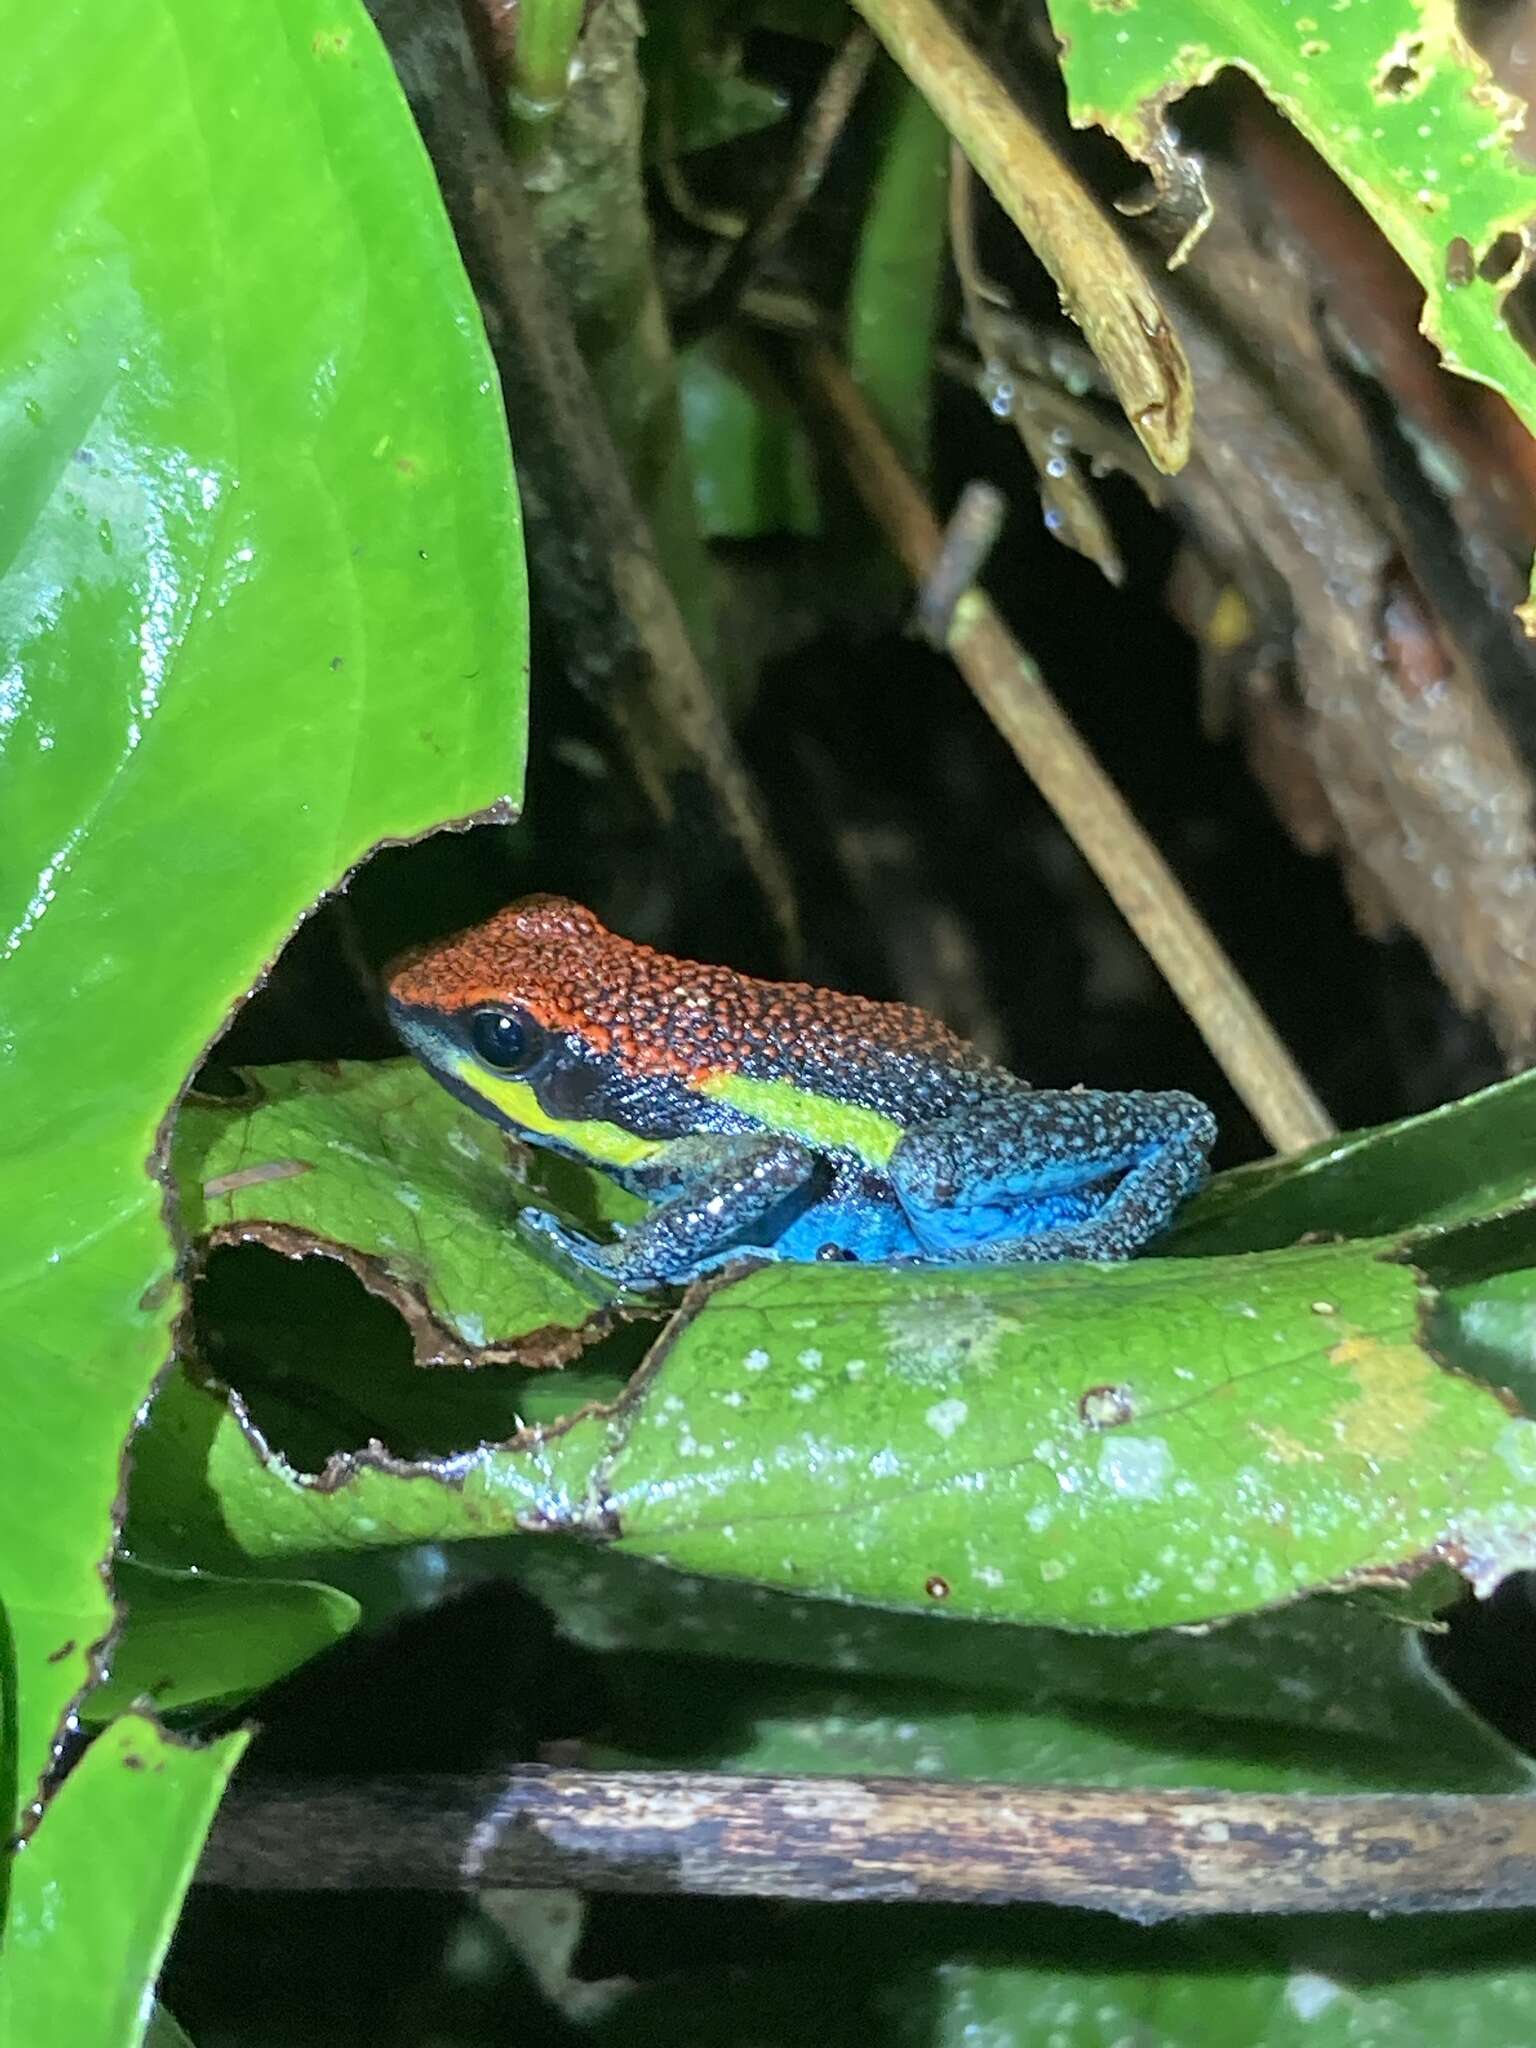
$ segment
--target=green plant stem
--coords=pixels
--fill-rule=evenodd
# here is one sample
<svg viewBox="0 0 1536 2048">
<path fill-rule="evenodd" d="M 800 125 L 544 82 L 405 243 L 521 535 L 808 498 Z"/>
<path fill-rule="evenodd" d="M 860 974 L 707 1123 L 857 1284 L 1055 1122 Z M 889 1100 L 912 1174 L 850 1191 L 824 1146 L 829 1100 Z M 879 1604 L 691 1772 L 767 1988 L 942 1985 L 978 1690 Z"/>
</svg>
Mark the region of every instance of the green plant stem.
<svg viewBox="0 0 1536 2048">
<path fill-rule="evenodd" d="M 714 568 L 698 527 L 682 423 L 677 362 L 656 276 L 642 168 L 643 101 L 638 63 L 639 12 L 633 0 L 603 0 L 582 37 L 580 74 L 547 129 L 537 167 L 529 167 L 525 185 L 545 263 L 560 288 L 586 368 L 700 664 L 723 696 L 716 674 L 720 658 Z"/>
<path fill-rule="evenodd" d="M 707 789 L 724 835 L 739 848 L 794 956 L 797 928 L 792 889 L 782 855 L 764 827 L 759 801 L 701 662 L 694 615 L 681 611 L 690 596 L 708 614 L 709 591 L 680 574 L 681 550 L 668 553 L 662 523 L 642 515 L 647 466 L 633 454 L 636 415 L 603 402 L 614 392 L 622 352 L 617 343 L 600 369 L 579 351 L 568 314 L 618 322 L 617 304 L 574 305 L 550 284 L 557 253 L 577 276 L 576 219 L 596 232 L 624 234 L 605 219 L 602 198 L 570 190 L 575 167 L 565 166 L 557 191 L 540 194 L 546 208 L 559 201 L 572 209 L 572 240 L 557 236 L 545 262 L 545 233 L 535 233 L 530 196 L 493 129 L 474 59 L 454 0 L 374 0 L 376 13 L 430 150 L 467 265 L 481 286 L 529 507 L 529 551 L 544 603 L 561 636 L 572 675 L 614 720 L 637 778 L 667 829 L 676 829 L 678 787 Z M 675 365 L 667 348 L 657 360 L 655 434 L 686 481 L 676 409 Z M 639 272 L 646 305 L 656 305 L 647 243 Z M 633 13 L 618 0 L 607 0 L 597 19 Z M 583 85 L 595 67 L 590 39 L 584 50 Z M 708 572 L 708 556 L 693 527 L 691 544 Z"/>
<path fill-rule="evenodd" d="M 540 127 L 557 111 L 566 94 L 572 61 L 583 25 L 586 0 L 521 0 L 508 85 L 509 111 L 515 124 Z"/>
</svg>

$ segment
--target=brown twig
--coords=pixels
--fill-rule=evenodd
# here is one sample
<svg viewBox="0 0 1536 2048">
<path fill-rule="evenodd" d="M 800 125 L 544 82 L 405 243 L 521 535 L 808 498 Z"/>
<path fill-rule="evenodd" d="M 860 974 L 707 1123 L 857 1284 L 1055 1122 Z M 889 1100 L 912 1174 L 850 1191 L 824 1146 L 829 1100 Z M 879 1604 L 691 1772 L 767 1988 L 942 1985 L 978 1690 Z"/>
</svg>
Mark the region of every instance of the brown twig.
<svg viewBox="0 0 1536 2048">
<path fill-rule="evenodd" d="M 203 1884 L 258 1890 L 480 1890 L 529 1887 L 834 1901 L 1037 1902 L 1096 1909 L 1142 1924 L 1221 1913 L 1424 1913 L 1536 1905 L 1536 1800 L 1527 1795 L 1310 1797 L 863 1778 L 522 1769 L 501 1775 L 237 1782 L 216 1823 L 198 1875 Z"/>
<path fill-rule="evenodd" d="M 860 22 L 850 31 L 826 69 L 801 122 L 777 192 L 727 250 L 716 274 L 695 300 L 674 318 L 674 331 L 681 345 L 692 341 L 730 318 L 745 292 L 780 245 L 819 186 L 834 147 L 845 126 L 878 47 L 870 30 Z"/>
<path fill-rule="evenodd" d="M 479 288 L 502 379 L 528 527 L 530 555 L 541 605 L 558 628 L 572 673 L 607 710 L 624 734 L 646 790 L 665 822 L 672 818 L 674 785 L 693 778 L 703 785 L 793 950 L 798 930 L 792 887 L 721 709 L 702 671 L 607 426 L 564 308 L 544 265 L 521 180 L 502 145 L 454 0 L 371 0 L 430 153 L 464 259 Z"/>
<path fill-rule="evenodd" d="M 1196 1025 L 1235 1088 L 1278 1151 L 1295 1150 L 1330 1135 L 1334 1127 L 1240 975 L 984 595 L 973 589 L 957 605 L 948 650 L 970 687 L 1089 862 Z M 803 343 L 793 354 L 806 392 L 826 421 L 854 487 L 915 582 L 926 581 L 943 545 L 939 523 L 843 365 L 823 343 Z"/>
<path fill-rule="evenodd" d="M 973 480 L 965 486 L 944 529 L 939 555 L 918 590 L 912 630 L 941 652 L 947 646 L 958 602 L 978 579 L 1005 523 L 1007 505 L 1002 493 L 985 480 Z"/>
</svg>

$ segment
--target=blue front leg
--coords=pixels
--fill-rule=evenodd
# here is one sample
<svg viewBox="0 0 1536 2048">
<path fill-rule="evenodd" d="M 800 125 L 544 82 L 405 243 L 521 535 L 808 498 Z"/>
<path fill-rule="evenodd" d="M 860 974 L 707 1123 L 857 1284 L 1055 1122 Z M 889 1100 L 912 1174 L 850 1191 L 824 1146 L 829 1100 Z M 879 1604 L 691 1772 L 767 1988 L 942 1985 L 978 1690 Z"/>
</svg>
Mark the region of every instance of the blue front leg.
<svg viewBox="0 0 1536 2048">
<path fill-rule="evenodd" d="M 1109 1093 L 1022 1090 L 908 1132 L 897 1147 L 890 1165 L 890 1178 L 925 1256 L 943 1263 L 1128 1258 L 1166 1227 L 1176 1206 L 1203 1182 L 1216 1129 L 1212 1114 L 1199 1100 L 1182 1093 Z"/>
<path fill-rule="evenodd" d="M 597 1245 L 541 1210 L 523 1210 L 519 1223 L 588 1271 L 638 1291 L 683 1282 L 758 1250 L 765 1256 L 780 1256 L 771 1248 L 782 1230 L 815 1200 L 819 1157 L 796 1140 L 766 1133 L 681 1139 L 645 1168 L 627 1171 L 623 1180 L 638 1193 L 669 1197 L 612 1245 Z"/>
</svg>

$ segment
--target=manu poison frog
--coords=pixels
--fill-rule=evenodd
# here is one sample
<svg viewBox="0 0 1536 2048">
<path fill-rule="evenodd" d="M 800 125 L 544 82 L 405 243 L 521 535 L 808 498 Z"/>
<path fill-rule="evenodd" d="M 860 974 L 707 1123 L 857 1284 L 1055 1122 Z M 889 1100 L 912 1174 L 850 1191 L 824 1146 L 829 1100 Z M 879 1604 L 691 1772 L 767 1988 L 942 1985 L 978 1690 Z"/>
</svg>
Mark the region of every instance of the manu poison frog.
<svg viewBox="0 0 1536 2048">
<path fill-rule="evenodd" d="M 448 1089 L 525 1140 L 596 1166 L 657 1206 L 615 1244 L 599 1245 L 532 1209 L 520 1220 L 587 1270 L 640 1291 L 689 1280 L 739 1257 L 955 1263 L 1127 1258 L 1165 1227 L 1176 1205 L 1202 1182 L 1216 1126 L 1208 1108 L 1186 1093 L 1035 1091 L 916 1008 L 749 976 L 668 956 L 613 934 L 580 905 L 549 895 L 518 901 L 479 927 L 402 959 L 391 971 L 388 1003 L 397 1031 Z"/>
</svg>

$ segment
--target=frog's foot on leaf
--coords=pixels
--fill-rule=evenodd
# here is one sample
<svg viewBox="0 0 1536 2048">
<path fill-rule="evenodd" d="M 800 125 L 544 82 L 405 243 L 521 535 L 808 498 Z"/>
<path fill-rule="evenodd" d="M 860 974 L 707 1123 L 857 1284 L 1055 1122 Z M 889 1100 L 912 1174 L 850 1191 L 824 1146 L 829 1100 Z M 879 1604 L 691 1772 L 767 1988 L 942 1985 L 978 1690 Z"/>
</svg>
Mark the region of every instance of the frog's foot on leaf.
<svg viewBox="0 0 1536 2048">
<path fill-rule="evenodd" d="M 603 1245 L 572 1228 L 548 1211 L 529 1206 L 518 1212 L 517 1224 L 520 1234 L 531 1241 L 532 1249 L 541 1254 L 552 1249 L 558 1253 L 562 1263 L 576 1267 L 581 1274 L 602 1279 L 610 1288 L 617 1277 L 615 1255 L 622 1253 L 622 1244 Z"/>
<path fill-rule="evenodd" d="M 661 1204 L 616 1243 L 598 1247 L 541 1210 L 523 1211 L 522 1222 L 590 1273 L 639 1291 L 683 1283 L 754 1253 L 768 1257 L 788 1215 L 812 1199 L 816 1180 L 817 1156 L 792 1138 L 754 1134 L 720 1141 L 713 1174 Z"/>
</svg>

